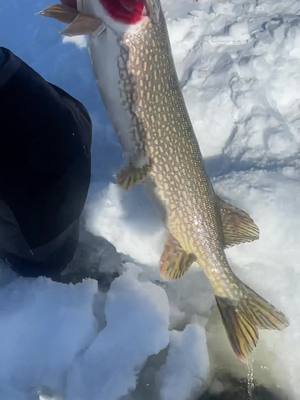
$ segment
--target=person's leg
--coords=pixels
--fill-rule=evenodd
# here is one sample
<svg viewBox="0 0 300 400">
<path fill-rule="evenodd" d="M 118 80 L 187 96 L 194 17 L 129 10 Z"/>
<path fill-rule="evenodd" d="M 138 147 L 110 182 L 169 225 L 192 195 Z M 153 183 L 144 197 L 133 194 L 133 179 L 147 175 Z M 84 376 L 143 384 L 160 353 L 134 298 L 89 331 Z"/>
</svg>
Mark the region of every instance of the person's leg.
<svg viewBox="0 0 300 400">
<path fill-rule="evenodd" d="M 7 49 L 0 50 L 4 55 L 4 62 L 0 68 L 0 103 L 1 115 L 0 150 L 0 254 L 4 254 L 17 272 L 25 276 L 36 276 L 40 275 L 53 276 L 63 269 L 73 257 L 78 239 L 78 221 L 85 202 L 90 180 L 90 167 L 91 122 L 88 114 L 82 104 L 60 89 L 50 84 Z"/>
<path fill-rule="evenodd" d="M 1 67 L 4 63 L 5 61 L 5 57 L 4 53 L 1 49 L 0 47 L 0 69 Z"/>
<path fill-rule="evenodd" d="M 18 275 L 25 277 L 34 277 L 43 276 L 52 278 L 54 280 L 61 280 L 61 274 L 62 272 L 72 260 L 78 244 L 79 226 L 78 222 L 72 224 L 71 230 L 69 228 L 66 236 L 57 238 L 53 241 L 35 250 L 30 258 L 24 258 L 19 254 L 6 252 L 2 257 Z"/>
</svg>

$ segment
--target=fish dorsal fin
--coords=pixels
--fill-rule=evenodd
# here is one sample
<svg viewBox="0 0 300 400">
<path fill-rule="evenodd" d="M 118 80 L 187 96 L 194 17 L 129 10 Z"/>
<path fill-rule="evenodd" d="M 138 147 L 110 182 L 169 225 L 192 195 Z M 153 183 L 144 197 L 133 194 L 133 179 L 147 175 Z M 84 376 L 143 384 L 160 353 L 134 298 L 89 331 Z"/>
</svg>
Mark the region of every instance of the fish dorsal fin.
<svg viewBox="0 0 300 400">
<path fill-rule="evenodd" d="M 40 15 L 56 19 L 57 20 L 64 23 L 70 23 L 77 17 L 78 13 L 76 9 L 66 6 L 62 4 L 55 4 L 40 12 Z"/>
<path fill-rule="evenodd" d="M 62 32 L 63 35 L 68 36 L 86 35 L 94 33 L 100 29 L 98 28 L 103 28 L 104 30 L 104 26 L 102 22 L 99 18 L 83 14 L 78 14 L 77 16 Z"/>
<path fill-rule="evenodd" d="M 221 216 L 223 228 L 224 240 L 224 247 L 229 247 L 238 244 L 253 241 L 259 239 L 259 230 L 257 226 L 250 216 L 244 211 L 232 205 L 217 197 L 220 209 Z"/>
<path fill-rule="evenodd" d="M 169 235 L 163 253 L 161 257 L 160 266 L 160 274 L 161 278 L 168 280 L 178 279 L 184 275 L 184 274 L 195 260 L 196 262 L 196 258 L 193 254 L 189 254 L 184 251 L 176 239 L 171 235 Z"/>
</svg>

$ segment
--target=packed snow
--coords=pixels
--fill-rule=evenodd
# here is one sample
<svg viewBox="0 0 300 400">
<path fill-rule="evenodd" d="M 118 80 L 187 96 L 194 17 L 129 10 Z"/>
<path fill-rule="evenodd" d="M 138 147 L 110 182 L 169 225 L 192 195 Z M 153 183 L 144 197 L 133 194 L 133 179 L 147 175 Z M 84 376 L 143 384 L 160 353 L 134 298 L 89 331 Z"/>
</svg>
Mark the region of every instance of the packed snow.
<svg viewBox="0 0 300 400">
<path fill-rule="evenodd" d="M 114 266 L 120 273 L 107 292 L 98 289 L 97 282 L 91 279 L 75 285 L 58 284 L 44 278 L 28 279 L 16 277 L 4 264 L 0 270 L 0 397 L 9 400 L 54 399 L 83 400 L 170 400 L 198 400 L 213 378 L 228 374 L 244 379 L 248 372 L 233 356 L 214 303 L 212 291 L 201 270 L 194 266 L 179 282 L 160 282 L 158 267 L 166 233 L 160 217 L 160 212 L 141 186 L 127 193 L 116 186 L 114 177 L 122 164 L 122 153 L 98 93 L 90 65 L 85 37 L 62 39 L 59 33 L 64 27 L 57 22 L 41 18 L 37 13 L 49 5 L 49 0 L 10 0 L 0 2 L 0 44 L 11 49 L 47 79 L 66 90 L 85 104 L 93 120 L 93 177 L 86 209 L 88 230 L 109 240 L 121 254 L 122 264 Z M 233 269 L 242 280 L 287 314 L 291 326 L 283 332 L 263 332 L 257 349 L 253 356 L 254 376 L 257 382 L 275 391 L 280 389 L 291 400 L 299 399 L 300 341 L 300 212 L 300 5 L 298 0 L 164 0 L 162 4 L 166 15 L 174 57 L 181 85 L 209 175 L 217 192 L 239 207 L 248 211 L 261 229 L 260 239 L 254 243 L 241 245 L 228 250 L 227 254 Z M 100 266 L 104 271 L 108 262 L 104 257 Z"/>
<path fill-rule="evenodd" d="M 174 400 L 174 393 L 177 399 L 182 399 L 190 398 L 192 394 L 197 394 L 200 388 L 208 377 L 209 363 L 207 351 L 205 351 L 206 345 L 205 330 L 198 324 L 191 324 L 186 326 L 183 331 L 178 331 L 174 330 L 171 335 L 168 354 L 166 362 L 159 372 L 160 386 L 160 398 L 163 400 Z M 203 371 L 208 371 L 204 375 Z"/>
</svg>

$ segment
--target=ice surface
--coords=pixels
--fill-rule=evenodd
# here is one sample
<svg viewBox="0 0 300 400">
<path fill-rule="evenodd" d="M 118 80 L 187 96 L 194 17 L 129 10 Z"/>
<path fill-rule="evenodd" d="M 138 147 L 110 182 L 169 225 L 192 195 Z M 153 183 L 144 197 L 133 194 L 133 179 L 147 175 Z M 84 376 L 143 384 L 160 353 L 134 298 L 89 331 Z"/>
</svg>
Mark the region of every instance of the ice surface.
<svg viewBox="0 0 300 400">
<path fill-rule="evenodd" d="M 50 387 L 57 392 L 63 391 L 65 375 L 79 352 L 90 343 L 97 333 L 97 324 L 93 312 L 94 295 L 97 291 L 97 285 L 95 281 L 90 280 L 76 286 L 59 284 L 43 278 L 35 279 L 25 279 L 19 278 L 1 286 L 0 295 L 0 350 L 1 354 L 0 373 L 0 397 L 4 399 L 29 399 L 40 386 Z"/>
<path fill-rule="evenodd" d="M 266 366 L 276 378 L 276 385 L 289 389 L 291 398 L 296 398 L 299 393 L 298 371 L 300 367 L 300 354 L 298 346 L 299 340 L 300 315 L 297 307 L 300 281 L 299 258 L 299 233 L 300 223 L 298 212 L 300 204 L 299 189 L 299 172 L 290 173 L 284 169 L 279 172 L 273 171 L 266 171 L 244 172 L 224 177 L 218 181 L 216 187 L 227 197 L 245 205 L 260 227 L 260 240 L 254 243 L 230 249 L 227 253 L 235 271 L 241 279 L 275 304 L 289 317 L 290 325 L 286 330 L 279 334 L 275 332 L 261 332 L 262 340 L 254 358 L 257 362 L 255 371 L 260 382 L 274 387 L 274 381 L 264 382 L 259 371 L 261 366 Z"/>
<path fill-rule="evenodd" d="M 116 400 L 127 394 L 129 390 L 134 390 L 136 386 L 137 374 L 150 355 L 156 354 L 167 346 L 169 342 L 169 307 L 167 297 L 163 289 L 150 282 L 143 282 L 138 280 L 138 267 L 129 264 L 125 273 L 114 281 L 107 297 L 105 308 L 106 326 L 99 334 L 96 339 L 77 361 L 70 373 L 68 381 L 67 400 L 80 400 L 87 399 L 91 400 L 104 399 Z"/>
<path fill-rule="evenodd" d="M 90 230 L 95 234 L 102 235 L 117 246 L 117 250 L 133 258 L 138 262 L 149 265 L 157 265 L 161 254 L 166 233 L 162 225 L 159 210 L 149 200 L 140 188 L 135 188 L 128 192 L 122 190 L 119 186 L 114 183 L 110 183 L 107 188 L 96 194 L 91 201 L 88 210 L 88 225 Z"/>
<path fill-rule="evenodd" d="M 108 294 L 96 295 L 96 282 L 88 281 L 74 286 L 60 285 L 45 279 L 30 280 L 20 279 L 1 269 L 0 290 L 0 355 L 0 397 L 11 400 L 31 400 L 40 387 L 42 399 L 48 392 L 74 400 L 112 399 L 146 400 L 143 375 L 155 365 L 152 393 L 159 399 L 189 400 L 190 396 L 200 394 L 206 385 L 208 371 L 207 350 L 211 356 L 211 374 L 222 369 L 238 377 L 246 377 L 246 372 L 234 358 L 217 314 L 210 312 L 213 301 L 212 292 L 202 272 L 194 266 L 180 282 L 158 283 L 158 262 L 166 234 L 158 211 L 141 187 L 125 193 L 116 186 L 113 178 L 122 164 L 121 151 L 98 94 L 91 70 L 84 38 L 61 39 L 58 33 L 63 27 L 59 23 L 39 17 L 36 13 L 49 5 L 49 0 L 10 0 L 0 2 L 0 44 L 11 49 L 52 82 L 62 87 L 84 103 L 92 116 L 94 128 L 93 151 L 93 178 L 87 208 L 89 229 L 111 241 L 118 250 L 135 263 L 125 265 L 123 274 L 113 284 Z M 300 316 L 298 308 L 300 300 L 300 164 L 300 43 L 299 0 L 200 0 L 163 0 L 180 82 L 208 171 L 217 191 L 238 206 L 249 211 L 261 229 L 260 241 L 231 248 L 227 253 L 232 267 L 241 279 L 284 311 L 290 319 L 290 327 L 281 333 L 265 332 L 254 357 L 254 375 L 257 380 L 273 389 L 279 385 L 292 400 L 299 398 L 300 340 Z M 204 334 L 204 326 L 209 326 L 208 351 Z M 172 386 L 178 392 L 178 398 L 172 397 Z"/>
<path fill-rule="evenodd" d="M 208 355 L 206 351 L 206 339 L 204 329 L 197 324 L 187 325 L 183 332 L 173 331 L 171 335 L 169 350 L 166 363 L 159 372 L 159 378 L 161 386 L 160 393 L 161 400 L 172 400 L 189 399 L 195 395 L 199 396 L 199 387 L 204 387 L 208 377 L 209 364 Z"/>
</svg>

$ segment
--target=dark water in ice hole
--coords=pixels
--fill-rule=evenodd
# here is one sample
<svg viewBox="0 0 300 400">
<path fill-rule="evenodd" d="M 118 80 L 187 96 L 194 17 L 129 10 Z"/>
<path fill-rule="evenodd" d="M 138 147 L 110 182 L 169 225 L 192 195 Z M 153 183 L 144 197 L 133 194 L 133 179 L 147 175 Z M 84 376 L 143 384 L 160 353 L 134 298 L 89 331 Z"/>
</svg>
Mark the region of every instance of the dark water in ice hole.
<svg viewBox="0 0 300 400">
<path fill-rule="evenodd" d="M 224 390 L 219 393 L 214 393 L 214 389 L 209 388 L 203 395 L 198 398 L 198 400 L 249 400 L 249 395 L 247 389 L 247 380 L 238 381 L 232 378 L 227 378 L 227 380 L 223 381 Z M 272 393 L 270 390 L 260 385 L 261 386 L 255 386 L 252 396 L 252 400 L 289 400 L 286 396 Z"/>
</svg>

